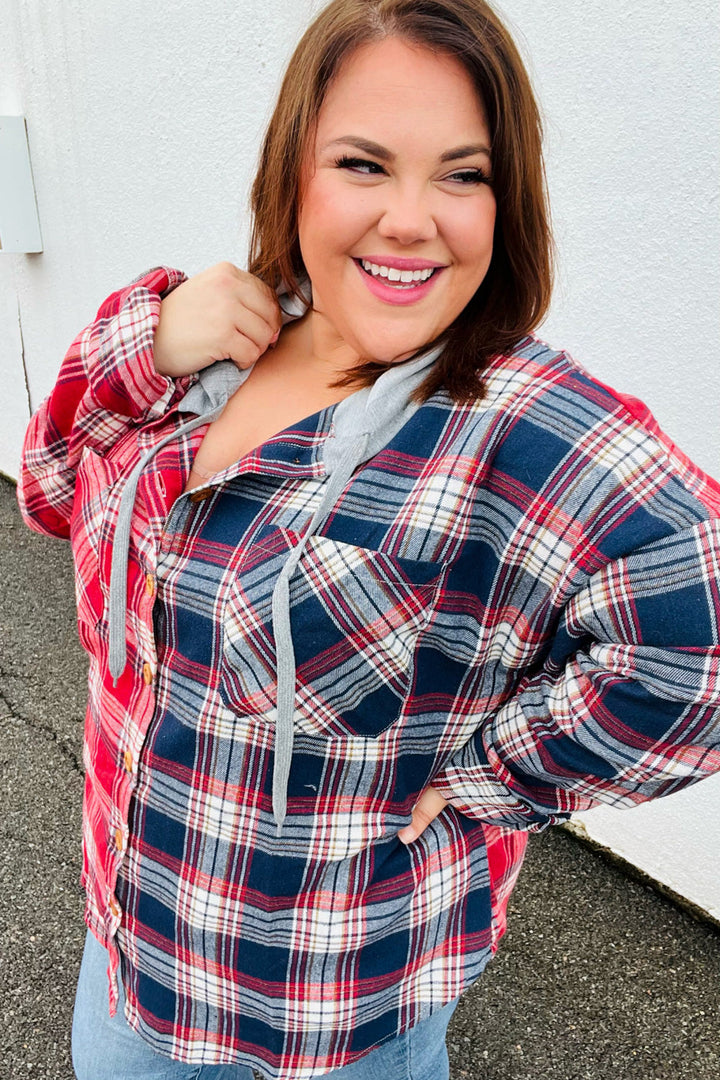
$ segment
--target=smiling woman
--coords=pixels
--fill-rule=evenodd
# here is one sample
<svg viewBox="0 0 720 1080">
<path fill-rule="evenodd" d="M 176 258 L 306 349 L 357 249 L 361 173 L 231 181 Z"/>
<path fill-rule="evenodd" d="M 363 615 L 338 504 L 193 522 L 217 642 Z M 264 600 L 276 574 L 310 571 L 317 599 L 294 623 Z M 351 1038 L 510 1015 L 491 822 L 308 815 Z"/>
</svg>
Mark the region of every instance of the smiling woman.
<svg viewBox="0 0 720 1080">
<path fill-rule="evenodd" d="M 317 118 L 314 142 L 303 165 L 298 226 L 299 250 L 313 289 L 313 318 L 319 334 L 342 338 L 350 367 L 369 360 L 391 362 L 406 359 L 441 336 L 472 299 L 487 274 L 492 256 L 496 201 L 491 182 L 490 136 L 483 108 L 468 72 L 456 59 L 392 37 L 354 51 L 331 84 Z M 472 143 L 479 148 L 467 155 Z"/>
<path fill-rule="evenodd" d="M 333 0 L 310 27 L 291 61 L 266 138 L 253 191 L 254 229 L 249 273 L 225 263 L 192 277 L 160 267 L 109 298 L 69 350 L 55 388 L 29 426 L 18 497 L 29 525 L 73 540 L 80 634 L 90 658 L 84 832 L 87 939 L 76 1003 L 72 1050 L 78 1080 L 251 1080 L 253 1068 L 272 1079 L 448 1080 L 445 1029 L 457 998 L 480 974 L 497 947 L 528 834 L 598 803 L 627 805 L 671 793 L 720 769 L 720 592 L 720 489 L 673 445 L 641 404 L 610 389 L 531 334 L 549 304 L 550 251 L 537 110 L 516 47 L 485 0 Z"/>
<path fill-rule="evenodd" d="M 409 269 L 421 246 L 429 264 L 446 260 L 430 253 L 464 233 L 457 253 L 465 270 L 474 245 L 484 242 L 473 234 L 478 225 L 494 225 L 492 256 L 474 290 L 461 305 L 441 303 L 453 315 L 447 324 L 429 317 L 425 330 L 444 340 L 444 350 L 416 393 L 419 400 L 443 385 L 458 400 L 475 400 L 480 390 L 479 372 L 494 354 L 511 347 L 543 319 L 551 297 L 551 246 L 542 159 L 540 118 L 529 79 L 511 37 L 487 4 L 456 0 L 438 5 L 417 2 L 369 3 L 361 1 L 326 7 L 307 31 L 290 62 L 264 145 L 252 195 L 253 222 L 250 270 L 276 289 L 283 283 L 296 296 L 308 274 L 297 226 L 310 169 L 317 188 L 317 171 L 338 168 L 356 174 L 358 184 L 380 186 L 375 202 L 358 192 L 347 208 L 366 204 L 384 217 L 379 229 L 391 229 L 391 235 L 375 234 L 376 250 L 357 255 L 385 255 L 388 270 Z M 390 343 L 376 338 L 367 363 L 353 367 L 354 385 L 377 378 Z M 425 215 L 421 229 L 440 230 L 444 222 L 452 234 L 430 241 L 414 234 L 419 222 L 395 220 L 399 208 L 403 217 Z M 384 290 L 375 294 L 387 304 L 398 304 L 399 297 Z M 409 314 L 384 310 L 391 327 Z M 386 258 L 390 253 L 411 262 L 391 267 Z M 463 209 L 448 195 L 471 199 Z M 428 304 L 435 303 L 436 289 L 428 289 Z M 423 67 L 432 74 L 430 83 L 422 79 Z M 406 303 L 425 298 L 413 291 Z M 378 138 L 362 126 L 374 123 Z M 428 336 L 414 348 L 433 341 Z"/>
</svg>

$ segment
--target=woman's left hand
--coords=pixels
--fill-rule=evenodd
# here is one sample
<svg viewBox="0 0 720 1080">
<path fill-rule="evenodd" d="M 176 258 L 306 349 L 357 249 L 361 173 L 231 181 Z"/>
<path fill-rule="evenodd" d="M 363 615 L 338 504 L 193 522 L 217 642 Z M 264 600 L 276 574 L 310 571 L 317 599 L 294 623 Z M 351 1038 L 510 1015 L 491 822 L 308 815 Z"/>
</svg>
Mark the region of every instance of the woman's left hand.
<svg viewBox="0 0 720 1080">
<path fill-rule="evenodd" d="M 411 823 L 398 832 L 398 837 L 404 844 L 410 844 L 420 836 L 431 822 L 438 816 L 447 805 L 447 800 L 436 790 L 431 786 L 423 791 L 413 810 Z"/>
</svg>

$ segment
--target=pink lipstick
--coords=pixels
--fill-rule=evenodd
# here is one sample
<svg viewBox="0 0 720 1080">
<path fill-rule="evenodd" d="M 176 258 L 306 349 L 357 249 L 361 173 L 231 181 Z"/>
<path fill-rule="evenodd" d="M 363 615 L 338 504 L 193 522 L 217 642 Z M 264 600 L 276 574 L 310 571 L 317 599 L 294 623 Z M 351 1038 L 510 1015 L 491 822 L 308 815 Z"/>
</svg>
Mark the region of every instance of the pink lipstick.
<svg viewBox="0 0 720 1080">
<path fill-rule="evenodd" d="M 444 269 L 445 265 L 428 260 L 412 259 L 384 256 L 369 256 L 362 259 L 353 259 L 369 291 L 379 299 L 391 304 L 404 306 L 418 302 L 428 295 Z M 387 277 L 372 273 L 362 267 L 363 262 L 372 264 L 400 272 L 413 272 L 432 270 L 432 274 L 427 279 L 408 282 L 396 281 L 390 283 Z"/>
</svg>

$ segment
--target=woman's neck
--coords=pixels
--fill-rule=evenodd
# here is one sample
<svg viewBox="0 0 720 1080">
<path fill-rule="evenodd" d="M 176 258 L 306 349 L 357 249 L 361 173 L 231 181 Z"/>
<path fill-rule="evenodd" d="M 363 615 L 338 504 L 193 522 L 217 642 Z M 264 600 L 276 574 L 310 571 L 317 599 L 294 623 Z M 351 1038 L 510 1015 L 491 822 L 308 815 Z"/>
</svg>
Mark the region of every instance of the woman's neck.
<svg viewBox="0 0 720 1080">
<path fill-rule="evenodd" d="M 361 363 L 362 359 L 356 351 L 344 341 L 322 313 L 312 309 L 298 321 L 285 327 L 277 347 L 281 351 L 290 359 L 301 360 L 307 371 L 308 378 L 314 379 L 326 386 L 330 385 L 350 369 Z"/>
</svg>

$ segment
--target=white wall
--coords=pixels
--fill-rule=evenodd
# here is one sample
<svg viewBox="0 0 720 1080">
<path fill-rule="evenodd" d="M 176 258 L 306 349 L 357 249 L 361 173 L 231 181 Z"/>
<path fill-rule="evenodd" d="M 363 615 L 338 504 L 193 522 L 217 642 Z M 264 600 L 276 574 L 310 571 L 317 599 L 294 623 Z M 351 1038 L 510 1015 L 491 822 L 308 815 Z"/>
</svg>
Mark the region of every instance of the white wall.
<svg viewBox="0 0 720 1080">
<path fill-rule="evenodd" d="M 546 119 L 548 175 L 558 251 L 558 280 L 553 309 L 541 333 L 551 342 L 567 348 L 598 377 L 647 401 L 666 432 L 706 470 L 720 479 L 720 365 L 716 358 L 720 327 L 720 224 L 718 182 L 720 159 L 720 10 L 715 0 L 684 0 L 681 5 L 655 0 L 610 0 L 603 4 L 565 3 L 539 4 L 534 0 L 498 0 L 534 76 Z M 719 775 L 670 798 L 628 810 L 602 807 L 576 817 L 589 835 L 720 920 L 720 779 Z"/>
<path fill-rule="evenodd" d="M 537 4 L 535 0 L 501 0 L 501 7 L 517 30 L 516 38 L 531 67 L 546 117 L 548 172 L 559 258 L 559 275 L 553 310 L 542 332 L 552 341 L 567 348 L 598 377 L 647 401 L 668 433 L 708 472 L 720 477 L 720 366 L 713 358 L 720 328 L 720 215 L 718 211 L 718 167 L 720 163 L 720 8 L 713 0 L 685 0 L 679 5 L 656 0 L 611 0 L 602 4 Z"/>
<path fill-rule="evenodd" d="M 225 257 L 244 264 L 247 244 L 246 204 L 260 140 L 284 64 L 313 8 L 309 0 L 201 0 L 176 0 L 170 5 L 139 0 L 0 0 L 0 114 L 25 113 L 45 252 L 38 256 L 0 254 L 0 365 L 4 389 L 10 381 L 13 420 L 0 428 L 0 470 L 15 476 L 27 409 L 18 333 L 18 305 L 21 315 L 30 398 L 35 408 L 52 386 L 62 355 L 77 331 L 91 319 L 105 295 L 160 261 L 194 272 Z"/>
<path fill-rule="evenodd" d="M 177 0 L 171 5 L 151 5 L 144 0 L 0 0 L 4 8 L 0 52 L 0 114 L 26 114 L 44 245 L 42 255 L 0 255 L 0 371 L 5 409 L 0 434 L 0 470 L 14 476 L 29 400 L 36 406 L 52 385 L 63 351 L 108 292 L 160 261 L 194 272 L 222 258 L 244 263 L 247 239 L 246 201 L 259 143 L 284 61 L 319 0 Z M 715 356 L 719 334 L 720 236 L 717 183 L 720 154 L 720 18 L 715 0 L 608 0 L 603 4 L 539 4 L 534 0 L 502 0 L 502 9 L 515 29 L 543 103 L 548 135 L 548 167 L 559 255 L 557 298 L 542 335 L 568 349 L 600 378 L 647 400 L 667 432 L 708 471 L 720 477 L 720 365 Z M 720 877 L 711 864 L 718 845 L 708 823 L 720 820 L 720 779 L 670 801 L 630 812 L 597 811 L 584 822 L 591 833 L 710 910 L 720 911 Z"/>
</svg>

